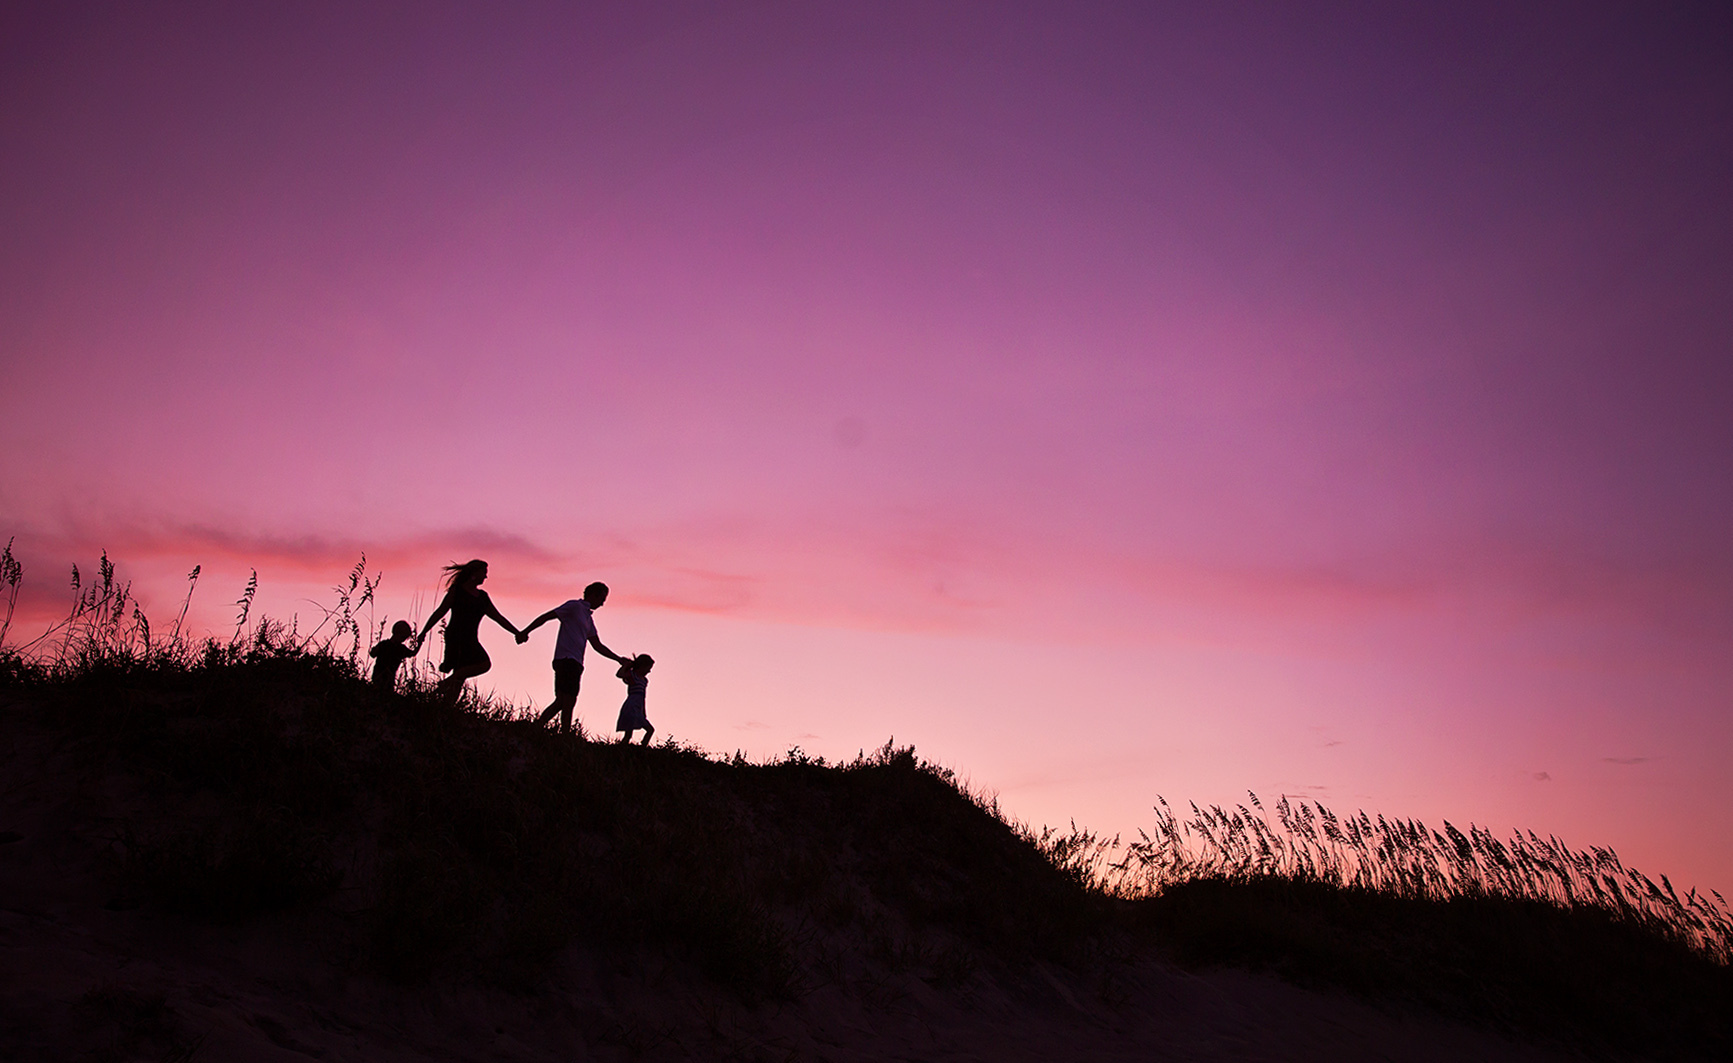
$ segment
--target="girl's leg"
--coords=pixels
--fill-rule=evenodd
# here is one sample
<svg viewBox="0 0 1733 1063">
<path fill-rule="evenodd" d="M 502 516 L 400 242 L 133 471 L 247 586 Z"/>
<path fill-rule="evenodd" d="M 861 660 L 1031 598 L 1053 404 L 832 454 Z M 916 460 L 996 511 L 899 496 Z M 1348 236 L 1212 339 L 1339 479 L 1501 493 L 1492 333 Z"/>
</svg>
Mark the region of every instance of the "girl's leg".
<svg viewBox="0 0 1733 1063">
<path fill-rule="evenodd" d="M 655 730 L 654 726 L 647 722 L 641 744 L 647 746 L 650 742 Z"/>
</svg>

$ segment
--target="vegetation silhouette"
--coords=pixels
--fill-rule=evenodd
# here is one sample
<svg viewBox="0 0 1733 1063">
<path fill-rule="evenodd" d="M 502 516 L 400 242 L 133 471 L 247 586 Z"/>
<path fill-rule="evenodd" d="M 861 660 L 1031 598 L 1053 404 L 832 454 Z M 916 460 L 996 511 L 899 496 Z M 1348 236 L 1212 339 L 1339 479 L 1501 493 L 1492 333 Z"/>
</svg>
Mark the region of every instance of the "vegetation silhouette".
<svg viewBox="0 0 1733 1063">
<path fill-rule="evenodd" d="M 1658 1058 L 1699 1058 L 1733 1051 L 1733 927 L 1723 903 L 1646 879 L 1600 848 L 1581 853 L 1529 833 L 1511 840 L 1293 803 L 1198 809 L 1182 820 L 1162 802 L 1154 831 L 1125 846 L 1080 828 L 1031 830 L 1006 818 L 994 800 L 895 742 L 835 765 L 796 749 L 768 763 L 715 755 L 668 740 L 646 749 L 574 740 L 543 730 L 522 710 L 460 690 L 455 703 L 414 664 L 397 695 L 370 686 L 360 665 L 363 564 L 312 637 L 268 619 L 242 623 L 228 640 L 155 635 L 105 558 L 66 619 L 29 645 L 0 648 L 0 726 L 48 731 L 75 750 L 90 773 L 123 773 L 152 794 L 150 811 L 123 824 L 114 839 L 114 907 L 146 906 L 197 920 L 238 923 L 273 913 L 322 912 L 341 926 L 341 962 L 409 983 L 458 972 L 509 988 L 533 988 L 551 960 L 573 944 L 630 958 L 648 951 L 681 959 L 746 1000 L 797 997 L 847 963 L 851 951 L 943 986 L 965 984 L 976 969 L 1014 969 L 1037 962 L 1096 972 L 1108 987 L 1116 969 L 1153 955 L 1198 967 L 1236 965 L 1437 1011 L 1519 1036 Z"/>
</svg>

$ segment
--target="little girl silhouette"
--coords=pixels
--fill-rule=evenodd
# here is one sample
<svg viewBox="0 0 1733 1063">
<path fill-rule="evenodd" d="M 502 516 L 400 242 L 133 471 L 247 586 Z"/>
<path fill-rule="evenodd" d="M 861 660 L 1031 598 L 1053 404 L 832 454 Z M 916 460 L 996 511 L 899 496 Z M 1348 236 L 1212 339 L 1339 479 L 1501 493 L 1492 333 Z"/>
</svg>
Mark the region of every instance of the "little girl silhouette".
<svg viewBox="0 0 1733 1063">
<path fill-rule="evenodd" d="M 654 664 L 653 658 L 646 654 L 640 654 L 624 661 L 616 674 L 627 684 L 628 694 L 621 708 L 615 730 L 622 733 L 621 742 L 630 743 L 633 731 L 639 729 L 645 731 L 641 743 L 648 746 L 655 729 L 646 716 L 645 702 L 648 674 Z"/>
</svg>

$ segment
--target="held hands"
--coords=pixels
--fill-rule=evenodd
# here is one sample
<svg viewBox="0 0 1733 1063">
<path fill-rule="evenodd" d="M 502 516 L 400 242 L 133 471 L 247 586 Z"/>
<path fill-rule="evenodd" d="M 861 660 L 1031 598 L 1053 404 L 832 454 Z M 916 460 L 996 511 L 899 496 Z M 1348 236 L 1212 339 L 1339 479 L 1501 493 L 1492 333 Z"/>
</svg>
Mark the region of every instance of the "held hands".
<svg viewBox="0 0 1733 1063">
<path fill-rule="evenodd" d="M 526 643 L 529 639 L 529 635 L 528 631 L 518 631 L 516 634 L 516 642 L 520 645 Z"/>
</svg>

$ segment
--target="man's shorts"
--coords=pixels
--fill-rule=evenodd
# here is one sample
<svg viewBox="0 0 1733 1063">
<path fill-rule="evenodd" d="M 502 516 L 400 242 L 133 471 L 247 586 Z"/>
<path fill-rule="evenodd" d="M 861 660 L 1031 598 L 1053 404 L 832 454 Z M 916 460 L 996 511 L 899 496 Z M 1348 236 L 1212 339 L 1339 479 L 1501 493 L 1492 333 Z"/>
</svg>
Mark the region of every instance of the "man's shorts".
<svg viewBox="0 0 1733 1063">
<path fill-rule="evenodd" d="M 556 698 L 576 697 L 579 692 L 583 664 L 579 661 L 566 658 L 553 659 L 552 665 L 554 672 L 554 690 Z"/>
</svg>

